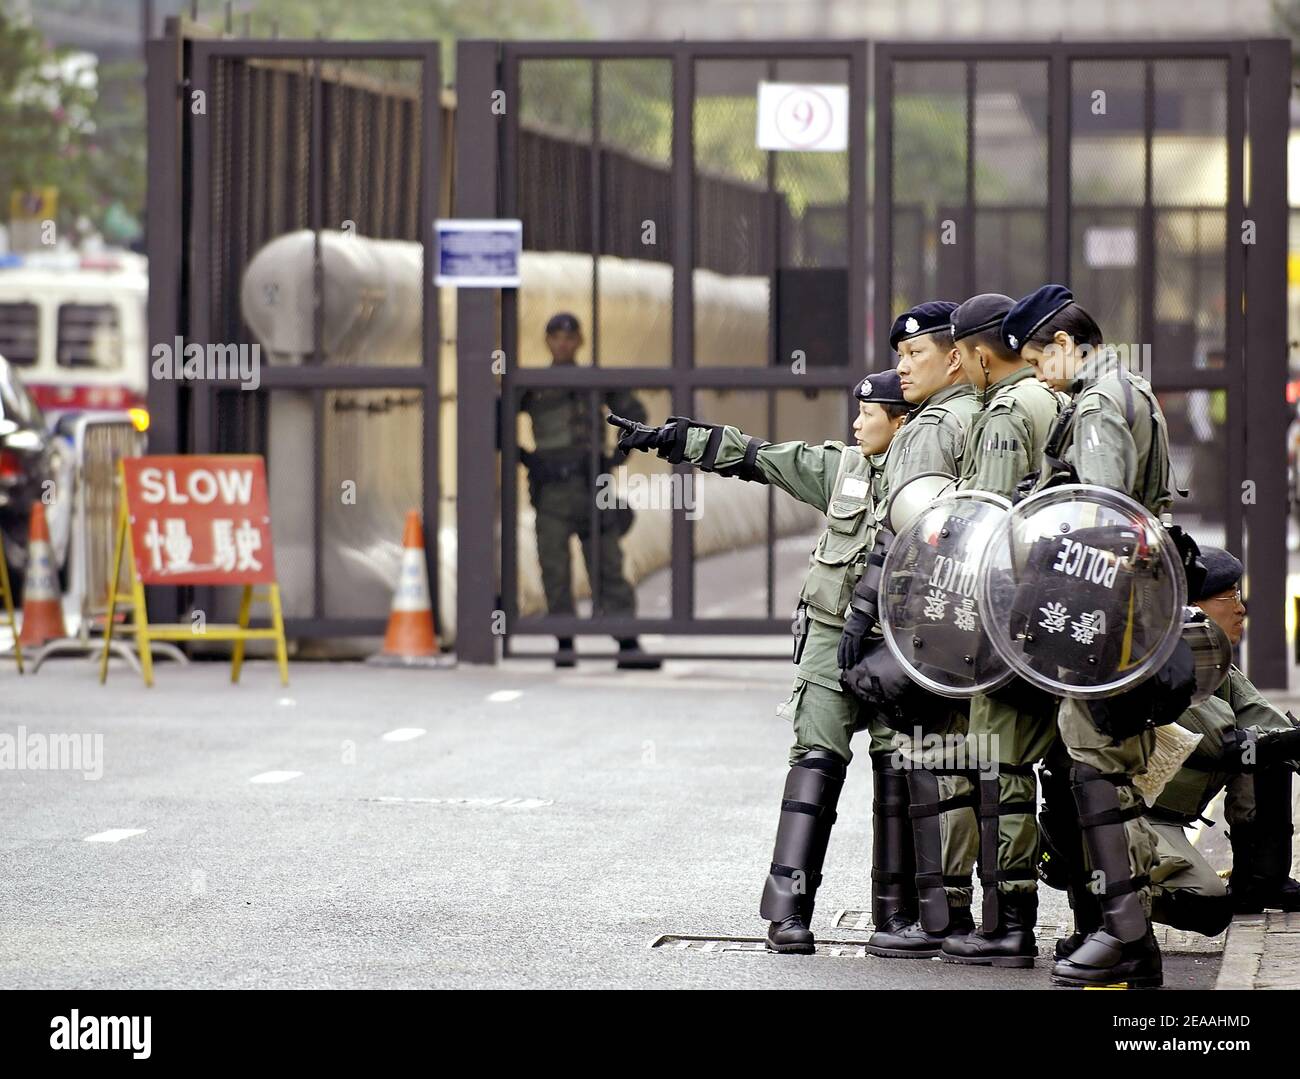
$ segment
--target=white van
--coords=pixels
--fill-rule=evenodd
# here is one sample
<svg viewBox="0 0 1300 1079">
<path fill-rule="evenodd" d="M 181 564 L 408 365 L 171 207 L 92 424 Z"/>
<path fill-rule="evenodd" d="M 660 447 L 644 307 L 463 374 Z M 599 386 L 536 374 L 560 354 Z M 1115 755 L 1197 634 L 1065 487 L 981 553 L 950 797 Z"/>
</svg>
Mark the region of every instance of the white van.
<svg viewBox="0 0 1300 1079">
<path fill-rule="evenodd" d="M 16 368 L 25 386 L 52 425 L 67 411 L 144 409 L 148 372 L 147 321 L 147 259 L 131 252 L 109 252 L 93 256 L 56 253 L 0 256 L 0 353 Z"/>
</svg>

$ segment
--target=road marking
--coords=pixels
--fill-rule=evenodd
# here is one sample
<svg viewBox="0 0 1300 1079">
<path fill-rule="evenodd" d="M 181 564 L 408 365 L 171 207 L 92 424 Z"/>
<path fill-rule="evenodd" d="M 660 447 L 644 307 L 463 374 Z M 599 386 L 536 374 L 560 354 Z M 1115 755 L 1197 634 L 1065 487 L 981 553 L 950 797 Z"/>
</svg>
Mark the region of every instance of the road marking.
<svg viewBox="0 0 1300 1079">
<path fill-rule="evenodd" d="M 282 706 L 292 706 L 296 705 L 296 700 L 290 697 L 283 697 L 278 699 L 278 704 Z"/>
<path fill-rule="evenodd" d="M 115 843 L 127 838 L 144 833 L 147 829 L 111 829 L 85 837 L 84 842 L 94 842 Z"/>
<path fill-rule="evenodd" d="M 399 742 L 412 740 L 425 734 L 427 730 L 420 728 L 400 728 L 388 732 L 382 735 L 382 740 L 393 742 Z"/>
<path fill-rule="evenodd" d="M 505 703 L 513 701 L 522 696 L 522 691 L 518 690 L 499 690 L 492 693 L 487 697 L 487 701 L 493 703 Z"/>
<path fill-rule="evenodd" d="M 299 777 L 304 774 L 299 771 L 268 771 L 250 778 L 249 782 L 264 784 L 285 782 Z"/>
<path fill-rule="evenodd" d="M 553 805 L 555 801 L 547 799 L 511 797 L 463 798 L 411 797 L 383 796 L 361 799 L 367 801 L 394 804 L 454 805 L 476 807 L 489 807 L 527 809 L 538 808 Z"/>
</svg>

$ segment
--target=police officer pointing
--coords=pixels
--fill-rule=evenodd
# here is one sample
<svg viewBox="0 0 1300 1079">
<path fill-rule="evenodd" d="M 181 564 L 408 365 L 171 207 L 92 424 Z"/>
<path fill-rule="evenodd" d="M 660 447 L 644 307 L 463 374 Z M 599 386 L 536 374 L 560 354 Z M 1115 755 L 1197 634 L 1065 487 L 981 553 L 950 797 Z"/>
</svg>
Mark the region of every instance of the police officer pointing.
<svg viewBox="0 0 1300 1079">
<path fill-rule="evenodd" d="M 816 446 L 799 441 L 772 444 L 733 428 L 676 416 L 657 429 L 612 415 L 609 422 L 622 428 L 620 449 L 653 451 L 672 463 L 688 461 L 705 471 L 775 486 L 826 514 L 826 527 L 812 553 L 800 597 L 795 654 L 797 669 L 791 695 L 778 712 L 792 723 L 794 735 L 772 860 L 759 911 L 769 921 L 766 948 L 785 953 L 813 953 L 816 944 L 810 926 L 822 868 L 855 732 L 870 727 L 873 752 L 890 750 L 889 729 L 874 721 L 871 709 L 841 687 L 837 656 L 847 605 L 875 543 L 885 501 L 884 473 L 890 444 L 911 407 L 902 393 L 897 372 L 889 371 L 864 377 L 854 388 L 860 412 L 853 426 L 857 447 L 831 440 Z M 908 887 L 895 898 L 900 904 L 910 900 L 911 864 L 898 877 Z"/>
</svg>

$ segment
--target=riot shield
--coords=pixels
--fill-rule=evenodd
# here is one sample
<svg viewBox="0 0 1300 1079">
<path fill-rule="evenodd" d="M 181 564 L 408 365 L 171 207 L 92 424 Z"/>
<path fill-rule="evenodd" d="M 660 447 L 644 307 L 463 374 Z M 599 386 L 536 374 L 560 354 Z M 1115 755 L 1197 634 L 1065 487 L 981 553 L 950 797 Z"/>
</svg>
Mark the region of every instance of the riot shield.
<svg viewBox="0 0 1300 1079">
<path fill-rule="evenodd" d="M 1181 638 L 1187 585 L 1174 543 L 1156 517 L 1124 494 L 1091 485 L 1071 484 L 1046 489 L 1017 504 L 992 533 L 980 564 L 980 598 L 990 641 L 1003 660 L 1028 682 L 1055 695 L 1086 699 L 1110 697 L 1136 685 L 1165 663 Z"/>
<path fill-rule="evenodd" d="M 912 517 L 890 547 L 882 571 L 881 621 L 886 644 L 910 677 L 920 685 L 945 697 L 966 698 L 1000 687 L 1013 677 L 1010 668 L 990 644 L 982 620 L 978 592 L 978 567 L 982 551 L 1010 508 L 1010 503 L 996 495 L 971 491 L 945 495 Z"/>
<path fill-rule="evenodd" d="M 1192 699 L 1192 705 L 1208 700 L 1228 676 L 1232 660 L 1232 646 L 1227 636 L 1220 626 L 1198 608 L 1185 608 L 1185 618 L 1182 628 L 1182 636 L 1191 648 L 1195 669 L 1196 687 Z"/>
<path fill-rule="evenodd" d="M 944 472 L 926 472 L 915 475 L 890 493 L 886 516 L 891 531 L 897 535 L 905 529 L 916 516 L 940 498 L 952 493 L 957 482 L 956 477 Z"/>
</svg>

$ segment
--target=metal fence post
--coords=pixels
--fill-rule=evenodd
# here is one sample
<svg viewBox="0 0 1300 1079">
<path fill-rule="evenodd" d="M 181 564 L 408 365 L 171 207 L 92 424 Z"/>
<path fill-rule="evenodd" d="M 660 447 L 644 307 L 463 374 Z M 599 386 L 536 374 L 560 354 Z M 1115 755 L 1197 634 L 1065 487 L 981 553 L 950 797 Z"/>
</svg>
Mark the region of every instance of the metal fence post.
<svg viewBox="0 0 1300 1079">
<path fill-rule="evenodd" d="M 1247 560 L 1252 607 L 1248 666 L 1251 679 L 1262 687 L 1285 688 L 1287 681 L 1284 617 L 1287 557 L 1286 540 L 1285 439 L 1288 423 L 1286 398 L 1287 362 L 1286 266 L 1288 231 L 1286 147 L 1289 127 L 1290 43 L 1284 40 L 1258 40 L 1249 44 L 1248 110 L 1250 131 L 1250 189 L 1247 214 L 1256 224 L 1255 244 L 1245 247 L 1245 414 L 1251 418 L 1245 427 L 1249 479 L 1255 483 L 1254 502 L 1246 506 Z M 1240 243 L 1241 222 L 1229 222 L 1228 243 Z"/>
<path fill-rule="evenodd" d="M 496 551 L 496 423 L 483 410 L 498 398 L 490 361 L 497 344 L 496 292 L 484 289 L 463 289 L 458 292 L 457 348 L 457 657 L 465 663 L 494 663 L 497 656 L 491 621 L 497 600 L 497 559 L 488 553 Z M 492 110 L 492 94 L 498 88 L 498 41 L 461 41 L 457 47 L 457 100 L 454 203 L 456 217 L 492 218 L 497 216 L 499 117 Z M 506 110 L 518 109 L 518 101 L 506 101 Z"/>
</svg>

